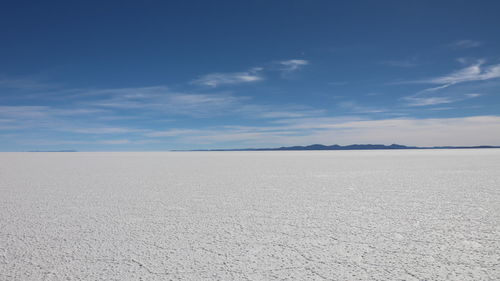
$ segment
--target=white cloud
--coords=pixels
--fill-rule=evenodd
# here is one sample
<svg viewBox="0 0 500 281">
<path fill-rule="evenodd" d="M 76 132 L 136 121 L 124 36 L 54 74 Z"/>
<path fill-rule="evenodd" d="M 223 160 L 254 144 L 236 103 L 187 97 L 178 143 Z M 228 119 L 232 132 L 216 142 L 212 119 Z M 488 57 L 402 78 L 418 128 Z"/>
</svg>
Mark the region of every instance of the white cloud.
<svg viewBox="0 0 500 281">
<path fill-rule="evenodd" d="M 58 129 L 58 130 L 82 134 L 124 134 L 128 133 L 141 132 L 145 130 L 136 129 L 121 127 L 94 127 L 96 128 L 89 127 L 91 128 L 83 127 L 63 127 Z"/>
<path fill-rule="evenodd" d="M 498 78 L 500 78 L 500 64 L 497 64 L 484 67 L 485 60 L 480 60 L 474 64 L 459 70 L 446 75 L 422 81 L 425 83 L 440 84 L 449 86 L 454 84 L 472 81 L 480 81 Z"/>
<path fill-rule="evenodd" d="M 233 116 L 246 119 L 275 119 L 309 117 L 322 115 L 325 111 L 303 106 L 281 104 L 278 109 L 274 106 L 251 103 L 247 97 L 236 96 L 226 93 L 204 94 L 178 93 L 172 92 L 164 86 L 135 88 L 84 90 L 73 92 L 72 103 L 63 107 L 47 106 L 0 106 L 0 131 L 17 131 L 22 130 L 35 136 L 62 132 L 80 135 L 84 138 L 93 138 L 97 135 L 145 135 L 149 137 L 172 137 L 196 133 L 190 130 L 174 130 L 155 132 L 145 129 L 143 121 L 154 122 L 154 126 L 163 126 L 166 117 L 188 116 L 194 118 L 212 118 L 222 116 Z M 133 118 L 137 121 L 134 126 L 123 125 L 123 119 Z M 166 121 L 173 122 L 172 118 Z"/>
<path fill-rule="evenodd" d="M 381 108 L 370 107 L 362 105 L 361 105 L 356 102 L 352 101 L 345 101 L 338 103 L 341 108 L 347 109 L 354 113 L 380 113 L 385 112 L 388 110 Z"/>
<path fill-rule="evenodd" d="M 472 93 L 468 94 L 465 94 L 466 97 L 470 98 L 474 98 L 482 96 L 482 94 L 476 93 Z"/>
<path fill-rule="evenodd" d="M 444 106 L 446 107 L 436 107 L 428 108 L 428 110 L 439 111 L 450 110 L 455 109 L 454 107 L 450 107 Z"/>
<path fill-rule="evenodd" d="M 445 75 L 421 80 L 407 81 L 396 82 L 391 84 L 409 84 L 413 83 L 426 84 L 435 84 L 440 86 L 433 87 L 423 90 L 422 93 L 426 92 L 430 92 L 440 90 L 459 83 L 478 81 L 482 81 L 500 78 L 500 64 L 494 64 L 485 66 L 485 60 L 478 60 L 468 66 L 458 70 Z"/>
<path fill-rule="evenodd" d="M 306 60 L 298 59 L 290 59 L 292 60 L 288 60 L 277 62 L 282 66 L 282 70 L 288 72 L 294 71 L 298 70 L 304 66 L 309 64 L 310 63 Z"/>
<path fill-rule="evenodd" d="M 121 144 L 130 144 L 131 142 L 130 140 L 126 139 L 119 139 L 115 140 L 104 140 L 97 142 L 100 144 L 116 145 Z"/>
<path fill-rule="evenodd" d="M 260 73 L 264 68 L 256 67 L 244 72 L 224 73 L 213 73 L 205 75 L 191 82 L 195 84 L 212 87 L 216 87 L 221 85 L 234 84 L 248 83 L 255 82 L 263 80 L 263 78 Z"/>
<path fill-rule="evenodd" d="M 141 116 L 138 112 L 148 115 L 156 114 L 169 115 L 182 115 L 196 117 L 216 116 L 229 113 L 235 107 L 241 104 L 248 97 L 238 97 L 225 93 L 205 94 L 172 92 L 165 87 L 147 87 L 99 90 L 90 91 L 89 95 L 103 96 L 100 98 L 93 97 L 92 101 L 80 101 L 86 105 L 113 110 L 134 110 L 136 116 Z M 88 96 L 84 93 L 79 93 L 78 98 Z"/>
<path fill-rule="evenodd" d="M 450 97 L 407 97 L 406 100 L 408 101 L 408 105 L 411 106 L 425 106 L 443 104 L 455 102 L 455 100 Z"/>
<path fill-rule="evenodd" d="M 64 121 L 65 119 L 86 116 L 91 116 L 96 113 L 102 113 L 102 110 L 87 108 L 57 108 L 49 106 L 0 106 L 0 118 L 5 118 L 9 120 L 9 126 L 4 126 L 0 127 L 0 130 L 11 130 L 32 128 L 37 129 L 45 129 L 50 128 L 59 129 L 68 124 L 74 123 L 70 120 Z"/>
<path fill-rule="evenodd" d="M 264 111 L 260 113 L 257 117 L 262 118 L 293 118 L 304 117 L 312 115 L 317 115 L 322 113 L 324 111 L 316 110 L 317 111 L 313 110 L 309 111 Z"/>
<path fill-rule="evenodd" d="M 427 88 L 415 94 L 402 98 L 406 100 L 410 106 L 422 106 L 439 104 L 450 103 L 480 96 L 480 94 L 473 93 L 463 94 L 453 94 L 446 96 L 441 95 L 439 96 L 430 96 L 432 94 L 457 84 L 468 82 L 482 81 L 500 78 L 500 64 L 484 66 L 485 62 L 484 60 L 480 60 L 475 63 L 446 75 L 419 81 L 413 81 L 417 83 L 437 84 L 438 86 Z"/>
<path fill-rule="evenodd" d="M 38 79 L 36 79 L 32 77 L 25 77 L 17 78 L 0 76 L 0 88 L 4 88 L 19 89 L 29 90 L 42 89 L 51 87 L 56 86 L 55 84 L 51 84 L 44 82 L 42 82 Z"/>
<path fill-rule="evenodd" d="M 296 59 L 289 60 L 284 60 L 268 64 L 264 67 L 259 66 L 251 68 L 249 70 L 241 72 L 219 73 L 212 73 L 204 75 L 190 82 L 194 84 L 211 87 L 217 87 L 223 85 L 232 85 L 257 82 L 265 79 L 264 72 L 269 71 L 278 71 L 284 74 L 290 73 L 296 71 L 309 64 L 308 60 Z"/>
<path fill-rule="evenodd" d="M 0 106 L 0 116 L 3 117 L 20 119 L 35 118 L 44 118 L 49 116 L 49 107 L 45 106 Z"/>
<path fill-rule="evenodd" d="M 170 92 L 166 88 L 158 87 L 149 87 L 147 88 L 137 88 L 93 91 L 93 94 L 100 93 L 101 96 L 105 92 L 104 98 L 96 101 L 87 102 L 88 105 L 117 110 L 123 109 L 147 112 L 149 114 L 174 115 L 182 115 L 200 118 L 227 115 L 237 115 L 242 117 L 251 119 L 258 118 L 266 119 L 287 118 L 293 118 L 311 116 L 316 116 L 324 114 L 324 110 L 316 109 L 305 106 L 290 104 L 280 104 L 279 109 L 275 106 L 252 103 L 249 97 L 241 96 L 236 96 L 226 93 L 203 94 Z"/>
<path fill-rule="evenodd" d="M 235 112 L 248 118 L 270 119 L 285 118 L 292 118 L 305 117 L 316 116 L 324 114 L 325 112 L 324 110 L 309 108 L 311 107 L 286 104 L 282 104 L 277 108 L 276 106 L 272 106 L 255 104 L 242 104 L 236 108 Z"/>
<path fill-rule="evenodd" d="M 413 106 L 430 106 L 434 105 L 452 103 L 464 100 L 475 98 L 482 96 L 481 94 L 475 93 L 469 93 L 469 94 L 449 96 L 435 96 L 431 97 L 427 96 L 417 96 L 407 97 L 403 98 L 409 103 L 406 105 Z"/>
<path fill-rule="evenodd" d="M 150 137 L 176 137 L 188 135 L 198 134 L 204 132 L 203 130 L 185 129 L 168 129 L 170 130 L 159 131 L 147 133 L 146 132 L 145 136 Z"/>
<path fill-rule="evenodd" d="M 192 110 L 195 109 L 199 109 L 199 107 L 208 107 L 212 109 L 217 110 L 221 108 L 230 106 L 244 98 L 240 98 L 225 94 L 210 94 L 212 95 L 204 94 L 173 94 L 166 97 L 165 102 L 172 107 L 179 108 L 183 108 Z"/>
<path fill-rule="evenodd" d="M 34 146 L 32 145 L 39 146 L 51 146 L 72 145 L 112 145 L 135 144 L 141 144 L 145 142 L 141 141 L 132 141 L 128 139 L 113 139 L 91 140 L 58 140 L 42 139 L 35 142 L 31 140 L 23 141 L 22 144 L 27 145 Z"/>
<path fill-rule="evenodd" d="M 66 92 L 63 93 L 66 98 L 80 98 L 106 96 L 119 96 L 123 98 L 131 99 L 135 98 L 138 99 L 155 97 L 160 96 L 166 93 L 170 92 L 169 88 L 161 85 L 161 86 L 134 87 L 126 88 L 95 89 L 75 89 L 69 90 L 70 94 Z"/>
<path fill-rule="evenodd" d="M 126 134 L 142 132 L 146 130 L 133 128 L 119 127 L 112 127 L 103 125 L 98 122 L 94 116 L 97 113 L 107 112 L 102 110 L 89 108 L 58 108 L 51 106 L 0 106 L 0 118 L 8 118 L 3 120 L 9 120 L 5 126 L 0 126 L 0 130 L 23 130 L 27 133 L 43 132 L 43 134 L 50 132 L 61 132 L 93 135 L 108 134 Z"/>
<path fill-rule="evenodd" d="M 482 45 L 483 45 L 483 43 L 479 41 L 473 40 L 459 40 L 449 44 L 448 46 L 457 49 L 465 49 L 478 47 Z"/>
</svg>

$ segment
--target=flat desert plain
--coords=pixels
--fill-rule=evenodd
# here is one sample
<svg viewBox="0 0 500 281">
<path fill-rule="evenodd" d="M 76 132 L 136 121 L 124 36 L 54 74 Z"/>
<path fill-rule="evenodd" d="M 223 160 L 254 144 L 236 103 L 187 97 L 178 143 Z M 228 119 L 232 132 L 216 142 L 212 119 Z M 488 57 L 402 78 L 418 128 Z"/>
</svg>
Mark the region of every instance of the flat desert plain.
<svg viewBox="0 0 500 281">
<path fill-rule="evenodd" d="M 0 153 L 0 280 L 349 280 L 500 280 L 500 149 L 455 150 L 215 152 Z"/>
</svg>

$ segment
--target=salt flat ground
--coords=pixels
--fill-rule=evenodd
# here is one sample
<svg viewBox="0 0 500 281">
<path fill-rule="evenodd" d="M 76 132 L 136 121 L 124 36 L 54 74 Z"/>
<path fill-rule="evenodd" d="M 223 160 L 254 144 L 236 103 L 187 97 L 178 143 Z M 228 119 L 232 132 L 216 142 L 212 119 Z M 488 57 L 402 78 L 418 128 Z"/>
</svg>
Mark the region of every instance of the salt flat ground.
<svg viewBox="0 0 500 281">
<path fill-rule="evenodd" d="M 109 153 L 0 153 L 0 280 L 500 280 L 500 149 L 478 150 L 321 151 L 305 152 L 186 152 Z"/>
</svg>

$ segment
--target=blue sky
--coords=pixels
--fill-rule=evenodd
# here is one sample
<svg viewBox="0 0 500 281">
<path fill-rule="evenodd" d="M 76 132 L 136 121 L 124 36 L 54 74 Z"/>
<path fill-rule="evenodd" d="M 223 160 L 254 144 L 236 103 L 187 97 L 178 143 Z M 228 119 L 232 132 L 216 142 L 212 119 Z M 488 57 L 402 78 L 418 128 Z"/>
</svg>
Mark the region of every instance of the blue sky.
<svg viewBox="0 0 500 281">
<path fill-rule="evenodd" d="M 499 1 L 148 1 L 2 1 L 0 11 L 0 150 L 9 151 L 74 149 L 84 151 L 151 150 L 262 147 L 289 145 L 372 143 L 419 145 L 500 145 L 500 70 Z"/>
</svg>

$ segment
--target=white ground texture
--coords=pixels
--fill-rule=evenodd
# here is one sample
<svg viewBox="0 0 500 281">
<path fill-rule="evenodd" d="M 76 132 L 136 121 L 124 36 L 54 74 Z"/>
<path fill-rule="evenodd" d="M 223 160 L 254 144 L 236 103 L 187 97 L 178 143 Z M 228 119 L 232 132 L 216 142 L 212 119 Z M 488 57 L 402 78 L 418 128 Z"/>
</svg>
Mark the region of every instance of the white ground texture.
<svg viewBox="0 0 500 281">
<path fill-rule="evenodd" d="M 292 152 L 215 152 L 79 153 L 0 153 L 0 280 L 349 280 L 500 280 L 500 149 L 478 150 L 334 151 Z"/>
</svg>

